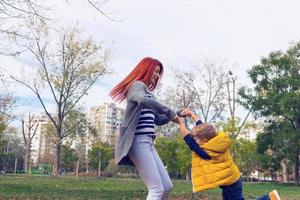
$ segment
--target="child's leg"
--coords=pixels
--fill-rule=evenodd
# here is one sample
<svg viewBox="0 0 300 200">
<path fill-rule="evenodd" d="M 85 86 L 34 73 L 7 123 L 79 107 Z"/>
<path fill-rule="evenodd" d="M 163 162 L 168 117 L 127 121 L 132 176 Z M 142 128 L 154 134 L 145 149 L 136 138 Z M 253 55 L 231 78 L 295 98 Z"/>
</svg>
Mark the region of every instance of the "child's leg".
<svg viewBox="0 0 300 200">
<path fill-rule="evenodd" d="M 273 191 L 266 195 L 262 196 L 256 199 L 259 200 L 281 200 L 281 199 L 277 191 L 278 190 L 273 190 Z"/>
<path fill-rule="evenodd" d="M 270 200 L 269 195 L 263 195 L 265 196 L 258 197 L 256 200 Z"/>
<path fill-rule="evenodd" d="M 222 190 L 222 196 L 223 200 L 245 200 L 243 196 L 242 185 L 242 180 L 240 177 L 240 179 L 231 185 L 227 186 L 221 186 Z"/>
</svg>

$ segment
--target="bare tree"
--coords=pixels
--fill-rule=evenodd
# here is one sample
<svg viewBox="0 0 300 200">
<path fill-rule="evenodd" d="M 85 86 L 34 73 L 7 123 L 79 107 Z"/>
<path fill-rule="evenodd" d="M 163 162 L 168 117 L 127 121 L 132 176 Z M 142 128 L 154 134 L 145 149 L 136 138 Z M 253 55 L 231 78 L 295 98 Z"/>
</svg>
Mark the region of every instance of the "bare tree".
<svg viewBox="0 0 300 200">
<path fill-rule="evenodd" d="M 10 126 L 5 130 L 4 136 L 4 140 L 7 142 L 1 147 L 0 148 L 1 152 L 0 153 L 2 157 L 4 154 L 4 157 L 6 159 L 2 159 L 2 163 L 3 167 L 2 170 L 6 171 L 8 169 L 14 169 L 15 174 L 17 172 L 17 168 L 20 169 L 21 165 L 22 162 L 17 162 L 23 159 L 23 146 L 21 142 L 21 138 L 19 138 L 18 130 L 16 127 Z"/>
<path fill-rule="evenodd" d="M 101 44 L 95 43 L 91 38 L 87 39 L 81 39 L 80 33 L 77 29 L 67 30 L 64 31 L 59 44 L 51 48 L 51 44 L 56 44 L 50 42 L 47 34 L 42 34 L 48 29 L 44 28 L 45 29 L 35 31 L 34 44 L 26 46 L 28 50 L 36 61 L 39 69 L 37 74 L 38 78 L 31 84 L 24 80 L 21 80 L 16 77 L 11 76 L 14 80 L 30 89 L 35 95 L 40 102 L 46 114 L 47 114 L 55 128 L 56 133 L 55 140 L 56 149 L 55 170 L 54 175 L 59 175 L 61 167 L 60 164 L 60 159 L 61 145 L 64 138 L 68 137 L 71 133 L 64 130 L 64 122 L 66 118 L 79 102 L 84 97 L 95 82 L 101 77 L 108 73 L 107 64 L 109 57 L 109 52 L 103 48 Z M 56 108 L 56 113 L 52 115 L 46 103 L 44 95 L 43 97 L 41 83 L 48 87 L 49 97 L 55 102 Z"/>
<path fill-rule="evenodd" d="M 241 123 L 239 123 L 239 119 L 236 116 L 236 109 L 239 102 L 237 94 L 236 85 L 237 76 L 235 76 L 231 70 L 228 71 L 229 77 L 228 75 L 226 83 L 227 93 L 227 104 L 229 108 L 229 118 L 227 124 L 228 129 L 227 132 L 229 132 L 232 138 L 237 138 L 240 133 L 242 129 L 245 125 L 248 118 L 252 111 L 252 108 L 249 108 L 247 113 L 245 117 L 243 119 Z"/>
<path fill-rule="evenodd" d="M 0 37 L 1 41 L 0 50 L 0 55 L 6 55 L 15 56 L 21 53 L 24 49 L 18 47 L 19 43 L 23 40 L 30 39 L 30 35 L 27 34 L 27 27 L 25 21 L 29 19 L 33 20 L 38 24 L 42 23 L 46 23 L 49 19 L 47 16 L 49 11 L 49 7 L 45 5 L 45 0 L 27 0 L 23 1 L 17 0 L 0 0 L 1 9 L 0 10 Z"/>
<path fill-rule="evenodd" d="M 14 98 L 12 96 L 8 95 L 0 95 L 0 143 L 1 145 L 1 140 L 4 132 L 8 125 L 9 121 L 13 119 L 13 117 L 10 113 L 13 106 L 15 102 Z"/>
<path fill-rule="evenodd" d="M 107 4 L 110 1 L 108 0 L 87 0 L 90 5 L 98 12 L 103 16 L 112 21 L 119 22 L 123 21 L 119 19 L 117 19 L 111 16 L 114 13 L 109 12 L 105 12 L 103 8 L 103 6 Z"/>
<path fill-rule="evenodd" d="M 186 83 L 186 82 L 181 79 L 177 79 L 175 84 L 173 86 L 169 86 L 165 91 L 163 91 L 161 86 L 160 86 L 157 91 L 156 89 L 155 96 L 159 98 L 159 101 L 171 108 L 175 111 L 179 111 L 181 109 L 186 108 L 193 107 L 194 99 L 194 91 L 190 89 Z M 171 136 L 170 133 L 176 132 L 178 129 L 177 125 L 172 123 L 169 123 L 162 127 L 157 127 L 157 132 L 158 132 L 165 136 Z M 188 121 L 185 117 L 185 124 L 187 125 Z M 175 72 L 178 69 L 174 69 Z"/>
<path fill-rule="evenodd" d="M 226 79 L 225 67 L 225 61 L 217 58 L 212 57 L 208 57 L 202 61 L 198 61 L 194 62 L 192 71 L 183 72 L 178 69 L 176 71 L 175 77 L 177 81 L 181 80 L 180 81 L 185 84 L 186 89 L 192 96 L 194 100 L 193 104 L 194 110 L 200 113 L 201 118 L 205 122 L 211 122 L 215 121 L 219 118 L 221 118 L 225 108 L 225 87 L 224 87 Z"/>
<path fill-rule="evenodd" d="M 39 126 L 39 120 L 34 119 L 34 115 L 32 115 L 29 113 L 27 122 L 26 123 L 26 129 L 25 127 L 25 123 L 23 119 L 21 120 L 22 124 L 22 133 L 25 146 L 25 157 L 24 161 L 25 173 L 27 173 L 31 174 L 31 149 L 32 141 L 36 133 Z"/>
<path fill-rule="evenodd" d="M 28 29 L 27 22 L 30 18 L 31 23 L 38 24 L 49 24 L 49 22 L 56 22 L 55 17 L 52 13 L 58 5 L 51 2 L 52 1 L 40 0 L 0 0 L 0 37 L 1 41 L 0 48 L 0 55 L 12 56 L 16 56 L 25 51 L 26 49 L 21 48 L 24 39 L 25 40 L 33 39 L 29 33 L 28 35 Z M 112 21 L 122 21 L 112 17 L 113 13 L 104 11 L 104 7 L 110 0 L 86 0 L 86 3 L 93 9 L 102 16 Z M 60 4 L 68 2 L 67 0 L 58 3 Z"/>
</svg>

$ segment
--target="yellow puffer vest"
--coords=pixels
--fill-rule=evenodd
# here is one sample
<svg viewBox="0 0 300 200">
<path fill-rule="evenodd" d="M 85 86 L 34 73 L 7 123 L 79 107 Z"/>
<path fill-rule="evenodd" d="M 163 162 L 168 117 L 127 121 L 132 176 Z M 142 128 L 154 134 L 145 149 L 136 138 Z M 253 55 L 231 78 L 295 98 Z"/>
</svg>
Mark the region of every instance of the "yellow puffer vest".
<svg viewBox="0 0 300 200">
<path fill-rule="evenodd" d="M 211 160 L 205 160 L 199 157 L 196 153 L 192 152 L 192 174 L 193 192 L 197 192 L 213 188 L 220 186 L 230 185 L 237 181 L 240 177 L 240 173 L 238 168 L 235 164 L 230 154 L 229 150 L 231 141 L 228 135 L 223 132 L 218 132 L 216 136 L 201 146 L 212 158 Z"/>
</svg>

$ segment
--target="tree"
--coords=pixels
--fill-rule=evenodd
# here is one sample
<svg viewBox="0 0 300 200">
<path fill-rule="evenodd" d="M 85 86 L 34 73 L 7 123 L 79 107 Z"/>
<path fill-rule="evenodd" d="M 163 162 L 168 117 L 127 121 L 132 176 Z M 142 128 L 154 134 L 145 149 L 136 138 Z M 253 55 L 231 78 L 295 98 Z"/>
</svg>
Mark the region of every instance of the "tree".
<svg viewBox="0 0 300 200">
<path fill-rule="evenodd" d="M 225 60 L 220 59 L 212 57 L 208 57 L 200 61 L 196 61 L 193 66 L 193 71 L 185 72 L 179 71 L 181 70 L 176 70 L 175 77 L 177 81 L 181 81 L 185 86 L 185 91 L 188 91 L 189 97 L 193 96 L 193 105 L 194 109 L 205 123 L 215 122 L 217 119 L 221 118 L 224 111 L 225 105 L 225 87 L 224 87 L 226 79 L 227 74 L 225 72 L 226 64 Z"/>
<path fill-rule="evenodd" d="M 24 163 L 25 169 L 25 173 L 27 173 L 31 174 L 31 147 L 32 141 L 35 135 L 36 135 L 37 129 L 39 126 L 39 121 L 35 119 L 34 120 L 34 115 L 31 115 L 29 112 L 28 119 L 28 120 L 26 124 L 26 130 L 25 127 L 25 123 L 23 119 L 21 120 L 22 124 L 22 133 L 25 146 L 25 165 Z"/>
<path fill-rule="evenodd" d="M 256 171 L 259 167 L 259 156 L 257 155 L 256 148 L 256 143 L 248 140 L 243 139 L 239 139 L 234 142 L 233 146 L 238 146 L 232 148 L 237 149 L 237 151 L 235 161 L 243 175 L 244 176 L 248 178 L 251 173 Z"/>
<path fill-rule="evenodd" d="M 167 88 L 165 92 L 158 90 L 158 93 L 162 93 L 160 101 L 172 108 L 173 110 L 177 111 L 183 108 L 190 108 L 194 110 L 203 122 L 209 123 L 214 122 L 223 117 L 226 102 L 225 95 L 226 97 L 225 83 L 227 79 L 227 74 L 224 70 L 228 67 L 226 61 L 215 57 L 206 57 L 199 61 L 193 62 L 193 71 L 181 70 L 178 68 L 173 69 L 175 84 Z M 165 134 L 175 132 L 177 129 L 177 125 L 170 123 L 165 126 L 158 128 L 158 132 Z M 192 125 L 186 118 L 184 123 L 187 125 Z"/>
<path fill-rule="evenodd" d="M 0 10 L 0 37 L 2 42 L 0 48 L 0 55 L 16 56 L 25 51 L 26 49 L 23 48 L 23 42 L 29 40 L 35 40 L 29 32 L 27 24 L 29 19 L 31 24 L 35 24 L 36 25 L 41 24 L 45 25 L 55 21 L 53 16 L 49 16 L 55 11 L 56 4 L 42 0 L 28 0 L 24 1 L 16 0 L 0 0 L 1 9 Z M 103 8 L 108 2 L 108 0 L 86 0 L 86 2 L 92 9 L 97 11 L 102 16 L 112 21 L 120 21 L 111 16 L 112 13 L 105 12 Z M 69 3 L 67 0 L 59 2 L 59 4 L 65 3 Z"/>
<path fill-rule="evenodd" d="M 16 127 L 8 127 L 5 131 L 3 140 L 6 141 L 4 145 L 0 147 L 0 169 L 5 172 L 14 173 L 18 173 L 16 172 L 22 169 L 23 169 L 23 160 L 24 154 L 23 149 L 23 145 L 21 142 L 21 138 L 18 137 L 18 131 Z"/>
<path fill-rule="evenodd" d="M 72 133 L 68 132 L 63 126 L 67 116 L 72 112 L 77 104 L 99 78 L 107 74 L 108 51 L 104 49 L 101 45 L 94 42 L 91 38 L 87 39 L 82 39 L 78 30 L 74 29 L 64 31 L 58 46 L 50 48 L 50 42 L 47 33 L 47 28 L 43 26 L 39 29 L 32 32 L 35 34 L 35 43 L 27 46 L 26 47 L 33 57 L 37 62 L 38 68 L 37 77 L 31 85 L 28 81 L 22 80 L 12 76 L 14 80 L 30 89 L 35 95 L 41 104 L 45 112 L 53 124 L 56 132 L 55 139 L 56 150 L 55 169 L 54 175 L 60 175 L 60 156 L 62 140 Z M 44 98 L 41 85 L 46 85 L 56 106 L 56 113 L 52 114 L 47 106 L 47 103 Z"/>
<path fill-rule="evenodd" d="M 66 137 L 72 140 L 78 139 L 78 138 L 82 141 L 86 135 L 87 133 L 91 128 L 89 123 L 87 117 L 82 108 L 74 108 L 74 109 L 70 111 L 68 115 L 66 117 L 64 123 L 64 131 L 66 135 Z"/>
<path fill-rule="evenodd" d="M 191 89 L 190 91 L 189 88 L 183 79 L 178 79 L 173 87 L 168 87 L 164 93 L 160 86 L 157 91 L 156 89 L 155 96 L 159 97 L 159 101 L 171 108 L 175 111 L 179 111 L 180 109 L 192 107 L 194 100 L 194 93 Z M 178 128 L 178 125 L 173 123 L 169 123 L 165 125 L 157 127 L 157 132 L 162 134 L 163 135 L 169 137 L 173 137 L 169 134 L 176 132 Z M 188 121 L 185 117 L 185 122 L 187 126 Z"/>
<path fill-rule="evenodd" d="M 190 178 L 191 162 L 191 151 L 187 145 L 186 144 L 181 135 L 178 135 L 177 138 L 178 146 L 179 150 L 177 154 L 178 165 L 179 174 L 181 175 L 185 175 L 186 179 L 190 179 L 191 177 Z"/>
<path fill-rule="evenodd" d="M 226 83 L 227 93 L 226 95 L 227 99 L 227 103 L 229 110 L 229 116 L 228 120 L 224 123 L 222 123 L 223 130 L 228 133 L 229 133 L 230 137 L 234 140 L 239 136 L 240 132 L 246 123 L 247 120 L 249 116 L 252 111 L 252 108 L 249 108 L 247 115 L 244 117 L 242 121 L 240 120 L 242 119 L 236 116 L 236 111 L 238 104 L 240 101 L 237 94 L 236 85 L 237 76 L 234 76 L 233 71 L 229 70 L 227 79 Z"/>
<path fill-rule="evenodd" d="M 164 164 L 167 168 L 168 172 L 171 176 L 176 177 L 176 176 L 178 172 L 178 167 L 177 152 L 179 149 L 179 145 L 176 140 L 172 139 L 169 139 L 165 137 L 161 137 L 157 138 L 155 143 L 155 147 L 160 157 Z"/>
<path fill-rule="evenodd" d="M 7 129 L 9 122 L 13 117 L 10 113 L 11 111 L 11 109 L 15 103 L 15 101 L 13 97 L 9 95 L 0 95 L 0 147 L 6 143 L 4 139 L 4 131 Z"/>
<path fill-rule="evenodd" d="M 91 168 L 96 169 L 98 169 L 99 165 L 99 162 L 101 162 L 101 171 L 102 171 L 109 165 L 109 161 L 113 158 L 114 154 L 114 151 L 111 146 L 110 147 L 107 143 L 103 143 L 99 142 L 101 143 L 95 143 L 92 145 L 92 149 L 88 151 L 88 157 Z"/>
<path fill-rule="evenodd" d="M 168 171 L 172 177 L 180 177 L 183 175 L 188 176 L 191 165 L 191 152 L 190 150 L 184 142 L 181 136 L 177 135 L 177 137 L 174 137 L 170 139 L 166 137 L 162 136 L 163 137 L 158 137 L 155 142 L 155 147 Z"/>
<path fill-rule="evenodd" d="M 75 144 L 75 151 L 77 158 L 78 156 L 77 162 L 76 175 L 78 175 L 79 168 L 83 168 L 83 164 L 85 164 L 86 172 L 88 172 L 88 160 L 87 155 L 86 155 L 88 142 L 92 140 L 91 136 L 94 136 L 94 131 L 89 122 L 88 121 L 86 114 L 84 113 L 82 108 L 78 108 L 74 110 L 70 112 L 70 113 L 67 117 L 64 123 L 64 125 L 66 132 L 70 133 L 67 139 L 71 143 Z"/>
<path fill-rule="evenodd" d="M 299 161 L 300 147 L 299 143 L 300 139 L 300 130 L 298 125 L 297 125 L 300 120 L 300 64 L 299 60 L 300 56 L 300 43 L 297 43 L 289 48 L 286 52 L 279 51 L 271 52 L 268 56 L 261 59 L 261 63 L 252 67 L 252 68 L 248 73 L 254 85 L 253 91 L 248 88 L 242 88 L 239 92 L 243 98 L 245 107 L 251 105 L 257 116 L 262 116 L 267 117 L 275 123 L 281 124 L 287 122 L 292 131 L 291 138 L 294 151 L 294 161 L 295 165 L 294 169 L 295 173 L 295 184 L 299 185 Z"/>
<path fill-rule="evenodd" d="M 278 122 L 270 120 L 263 132 L 259 133 L 257 137 L 257 152 L 264 157 L 265 157 L 267 162 L 263 162 L 264 164 L 262 165 L 263 169 L 270 171 L 272 175 L 272 173 L 280 168 L 280 165 L 283 169 L 283 176 L 285 181 L 287 181 L 287 172 L 286 166 L 288 161 L 293 159 L 295 155 L 295 151 L 294 146 L 296 146 L 293 135 L 295 135 L 294 130 L 290 126 L 289 122 Z"/>
<path fill-rule="evenodd" d="M 77 155 L 76 154 L 76 150 L 70 147 L 70 144 L 65 144 L 67 145 L 62 145 L 62 149 L 61 160 L 62 161 L 61 165 L 64 172 L 69 172 L 74 171 L 75 163 L 79 159 Z"/>
<path fill-rule="evenodd" d="M 44 23 L 50 19 L 46 16 L 49 12 L 49 7 L 45 5 L 45 0 L 28 0 L 24 1 L 14 0 L 0 0 L 1 7 L 0 12 L 0 36 L 2 44 L 0 48 L 0 55 L 10 55 L 15 56 L 20 54 L 24 49 L 16 49 L 16 44 L 19 44 L 21 39 L 22 40 L 30 39 L 30 35 L 28 35 L 26 30 L 27 28 L 24 22 L 30 18 L 38 23 Z"/>
</svg>

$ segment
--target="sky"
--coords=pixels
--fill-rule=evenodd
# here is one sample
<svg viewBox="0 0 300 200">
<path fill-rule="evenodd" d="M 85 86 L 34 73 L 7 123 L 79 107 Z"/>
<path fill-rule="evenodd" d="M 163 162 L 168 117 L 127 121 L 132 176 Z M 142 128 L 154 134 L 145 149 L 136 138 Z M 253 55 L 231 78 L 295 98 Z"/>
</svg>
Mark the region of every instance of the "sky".
<svg viewBox="0 0 300 200">
<path fill-rule="evenodd" d="M 112 13 L 108 16 L 120 21 L 113 21 L 106 18 L 93 9 L 85 0 L 77 0 L 67 1 L 56 0 L 50 1 L 56 7 L 50 13 L 58 21 L 54 24 L 58 27 L 71 27 L 76 25 L 83 30 L 85 35 L 90 35 L 97 41 L 103 41 L 104 46 L 110 50 L 112 54 L 110 66 L 114 73 L 102 79 L 90 90 L 88 95 L 80 102 L 88 109 L 92 106 L 99 105 L 104 102 L 111 102 L 108 94 L 115 84 L 125 77 L 142 58 L 148 56 L 159 59 L 163 63 L 165 70 L 164 77 L 162 81 L 163 87 L 173 84 L 171 67 L 178 67 L 184 69 L 192 69 L 191 62 L 196 58 L 211 55 L 228 60 L 231 63 L 236 63 L 233 72 L 237 77 L 237 85 L 246 85 L 251 83 L 246 73 L 252 66 L 259 63 L 261 58 L 268 55 L 272 51 L 280 50 L 284 51 L 294 42 L 300 41 L 299 10 L 300 2 L 296 0 L 253 0 L 249 1 L 231 0 L 222 1 L 212 0 L 208 1 L 200 0 L 153 0 L 149 1 L 143 0 L 111 0 L 101 8 L 105 13 Z M 16 84 L 6 76 L 6 87 L 0 89 L 1 93 L 11 93 L 18 97 L 17 112 L 24 113 L 42 111 L 42 107 L 29 90 Z M 26 74 L 30 78 L 35 70 L 30 65 L 29 59 L 25 56 L 13 58 L 0 56 L 0 66 L 12 74 Z M 51 98 L 47 99 L 50 104 L 50 109 L 54 109 L 51 105 Z"/>
</svg>

